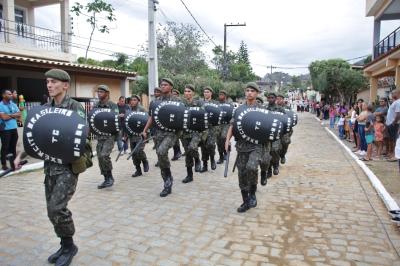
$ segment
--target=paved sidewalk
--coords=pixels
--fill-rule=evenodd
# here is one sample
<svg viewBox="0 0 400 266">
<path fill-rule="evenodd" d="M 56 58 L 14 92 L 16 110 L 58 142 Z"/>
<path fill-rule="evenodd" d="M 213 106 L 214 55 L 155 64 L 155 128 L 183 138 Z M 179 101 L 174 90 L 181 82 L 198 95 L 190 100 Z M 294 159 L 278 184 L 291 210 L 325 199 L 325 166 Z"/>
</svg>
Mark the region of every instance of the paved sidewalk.
<svg viewBox="0 0 400 266">
<path fill-rule="evenodd" d="M 98 190 L 96 185 L 102 181 L 97 163 L 88 171 L 80 176 L 77 192 L 70 204 L 77 230 L 75 239 L 80 249 L 72 265 L 297 265 L 400 265 L 400 259 L 394 248 L 400 251 L 400 233 L 398 228 L 390 222 L 386 209 L 362 171 L 310 114 L 300 114 L 300 122 L 296 128 L 289 151 L 287 164 L 282 167 L 280 175 L 272 178 L 266 187 L 258 187 L 258 206 L 244 214 L 238 214 L 235 209 L 242 203 L 235 173 L 223 179 L 223 166 L 204 174 L 195 174 L 195 181 L 186 185 L 180 182 L 185 177 L 184 159 L 173 162 L 172 172 L 175 178 L 173 193 L 165 199 L 158 196 L 162 186 L 159 170 L 154 168 L 155 152 L 147 147 L 151 163 L 151 171 L 140 178 L 131 178 L 133 167 L 131 162 L 126 161 L 126 155 L 115 165 L 116 184 L 108 190 Z M 58 249 L 58 240 L 47 217 L 45 204 L 42 171 L 37 171 L 0 179 L 0 265 L 46 265 L 47 256 Z"/>
</svg>

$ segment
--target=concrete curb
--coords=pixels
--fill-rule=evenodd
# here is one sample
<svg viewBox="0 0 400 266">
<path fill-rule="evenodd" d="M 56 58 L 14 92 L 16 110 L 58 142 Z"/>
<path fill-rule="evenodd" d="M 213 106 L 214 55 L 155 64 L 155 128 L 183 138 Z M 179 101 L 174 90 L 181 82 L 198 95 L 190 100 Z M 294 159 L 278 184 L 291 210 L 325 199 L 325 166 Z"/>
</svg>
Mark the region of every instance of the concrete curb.
<svg viewBox="0 0 400 266">
<path fill-rule="evenodd" d="M 388 210 L 396 210 L 400 209 L 398 204 L 397 203 L 391 196 L 387 191 L 378 178 L 367 166 L 364 162 L 360 160 L 331 130 L 326 127 L 324 127 L 327 132 L 340 144 L 355 161 L 360 167 L 368 177 L 371 183 L 386 206 Z M 315 119 L 319 122 L 321 122 L 316 116 Z M 323 125 L 323 123 L 320 124 Z"/>
</svg>

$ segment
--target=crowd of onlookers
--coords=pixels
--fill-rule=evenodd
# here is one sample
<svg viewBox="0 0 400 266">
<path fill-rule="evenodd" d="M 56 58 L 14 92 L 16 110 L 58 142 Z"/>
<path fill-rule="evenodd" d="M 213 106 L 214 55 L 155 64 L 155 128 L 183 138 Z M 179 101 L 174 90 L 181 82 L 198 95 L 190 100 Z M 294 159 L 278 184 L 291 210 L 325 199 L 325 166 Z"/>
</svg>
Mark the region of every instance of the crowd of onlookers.
<svg viewBox="0 0 400 266">
<path fill-rule="evenodd" d="M 329 127 L 332 129 L 336 128 L 341 139 L 354 143 L 354 153 L 358 155 L 362 161 L 379 160 L 384 160 L 392 162 L 399 161 L 399 170 L 400 168 L 400 143 L 399 134 L 400 112 L 400 89 L 395 89 L 391 94 L 392 98 L 390 99 L 383 97 L 379 98 L 379 104 L 375 105 L 366 103 L 363 99 L 358 99 L 354 105 L 348 106 L 341 104 L 327 104 L 313 103 L 313 112 L 322 120 L 329 120 Z"/>
</svg>

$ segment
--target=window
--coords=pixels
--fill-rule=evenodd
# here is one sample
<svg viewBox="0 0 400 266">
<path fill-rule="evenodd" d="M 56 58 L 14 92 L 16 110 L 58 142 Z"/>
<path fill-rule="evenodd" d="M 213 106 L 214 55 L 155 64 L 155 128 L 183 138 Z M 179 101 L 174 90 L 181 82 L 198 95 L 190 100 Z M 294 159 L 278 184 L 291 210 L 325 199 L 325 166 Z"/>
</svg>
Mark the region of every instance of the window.
<svg viewBox="0 0 400 266">
<path fill-rule="evenodd" d="M 16 8 L 15 9 L 15 17 L 14 21 L 17 23 L 24 23 L 25 21 L 24 10 Z M 0 6 L 0 19 L 3 19 L 3 7 L 1 3 Z"/>
</svg>

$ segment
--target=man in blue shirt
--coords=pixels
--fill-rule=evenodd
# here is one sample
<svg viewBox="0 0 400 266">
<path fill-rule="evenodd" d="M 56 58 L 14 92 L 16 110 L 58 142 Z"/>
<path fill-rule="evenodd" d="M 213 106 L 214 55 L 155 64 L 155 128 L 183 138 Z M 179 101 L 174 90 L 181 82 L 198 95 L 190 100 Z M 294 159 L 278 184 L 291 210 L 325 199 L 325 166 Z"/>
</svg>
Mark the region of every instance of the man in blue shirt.
<svg viewBox="0 0 400 266">
<path fill-rule="evenodd" d="M 7 170 L 6 159 L 6 155 L 12 153 L 16 157 L 16 147 L 18 139 L 17 124 L 17 119 L 19 119 L 21 115 L 20 111 L 17 105 L 11 101 L 13 97 L 11 90 L 6 89 L 2 93 L 3 100 L 0 103 L 0 113 L 1 123 L 4 124 L 4 128 L 1 132 L 1 140 L 2 144 L 1 151 L 1 162 L 3 170 Z"/>
</svg>

